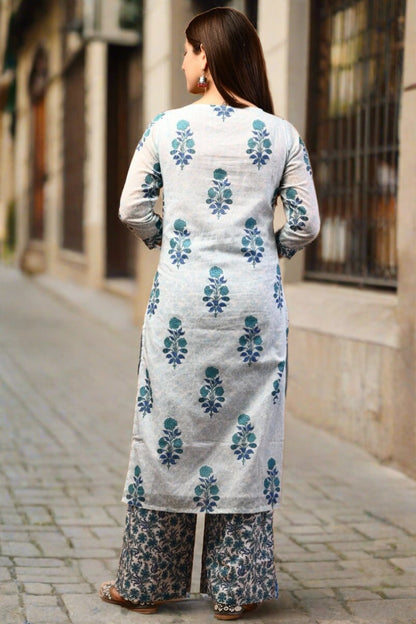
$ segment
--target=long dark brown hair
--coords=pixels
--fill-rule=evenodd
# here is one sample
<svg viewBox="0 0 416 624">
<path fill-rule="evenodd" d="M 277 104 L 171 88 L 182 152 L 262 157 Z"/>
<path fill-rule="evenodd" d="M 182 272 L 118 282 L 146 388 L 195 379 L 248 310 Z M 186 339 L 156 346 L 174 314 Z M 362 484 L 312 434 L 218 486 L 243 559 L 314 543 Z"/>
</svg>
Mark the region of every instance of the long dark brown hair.
<svg viewBox="0 0 416 624">
<path fill-rule="evenodd" d="M 218 7 L 196 15 L 188 25 L 185 32 L 187 40 L 192 46 L 195 53 L 200 53 L 202 45 L 206 53 L 208 66 L 214 83 L 226 103 L 234 107 L 241 108 L 246 106 L 235 98 L 237 97 L 247 100 L 267 112 L 274 113 L 273 103 L 269 87 L 265 62 L 261 44 L 255 28 L 244 14 L 234 9 L 225 7 Z"/>
</svg>

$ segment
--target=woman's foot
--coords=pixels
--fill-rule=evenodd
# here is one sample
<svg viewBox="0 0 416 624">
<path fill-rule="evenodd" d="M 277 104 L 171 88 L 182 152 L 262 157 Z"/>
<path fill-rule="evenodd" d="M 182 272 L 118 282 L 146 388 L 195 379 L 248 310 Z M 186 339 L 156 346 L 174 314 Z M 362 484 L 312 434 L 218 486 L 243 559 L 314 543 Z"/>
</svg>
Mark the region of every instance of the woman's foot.
<svg viewBox="0 0 416 624">
<path fill-rule="evenodd" d="M 102 600 L 111 604 L 117 605 L 128 609 L 134 611 L 146 614 L 156 613 L 157 609 L 157 605 L 155 603 L 147 602 L 132 602 L 125 599 L 121 596 L 115 587 L 115 581 L 109 581 L 102 584 L 99 591 L 99 595 Z"/>
<path fill-rule="evenodd" d="M 254 609 L 258 606 L 257 603 L 248 604 L 244 605 L 229 605 L 218 603 L 214 603 L 214 617 L 219 620 L 234 620 L 239 619 L 243 616 L 245 612 L 250 611 Z"/>
</svg>

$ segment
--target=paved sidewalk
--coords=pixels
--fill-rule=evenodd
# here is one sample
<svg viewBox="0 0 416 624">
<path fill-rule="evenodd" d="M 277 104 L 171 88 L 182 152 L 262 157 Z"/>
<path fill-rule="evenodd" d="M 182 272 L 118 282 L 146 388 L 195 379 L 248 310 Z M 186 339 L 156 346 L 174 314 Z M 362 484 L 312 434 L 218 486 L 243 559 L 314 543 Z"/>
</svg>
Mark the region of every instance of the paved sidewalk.
<svg viewBox="0 0 416 624">
<path fill-rule="evenodd" d="M 129 319 L 129 306 L 113 296 L 63 284 L 48 277 L 29 279 L 14 270 L 0 266 L 0 624 L 131 624 L 202 624 L 214 622 L 210 602 L 199 598 L 161 608 L 157 615 L 139 615 L 102 603 L 95 592 L 102 581 L 113 577 L 119 552 L 125 509 L 120 500 L 127 462 L 133 413 L 139 336 Z M 250 624 L 416 624 L 416 483 L 395 470 L 381 466 L 359 448 L 288 417 L 283 507 L 276 515 L 276 540 L 281 598 L 261 606 L 244 619 Z"/>
</svg>

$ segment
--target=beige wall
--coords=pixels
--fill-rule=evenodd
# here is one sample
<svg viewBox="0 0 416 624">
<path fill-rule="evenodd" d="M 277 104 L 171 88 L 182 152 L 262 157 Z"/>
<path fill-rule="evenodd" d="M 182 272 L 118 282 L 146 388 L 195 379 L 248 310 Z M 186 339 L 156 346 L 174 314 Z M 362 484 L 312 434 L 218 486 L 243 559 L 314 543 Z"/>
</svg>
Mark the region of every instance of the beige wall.
<svg viewBox="0 0 416 624">
<path fill-rule="evenodd" d="M 89 286 L 98 287 L 103 285 L 105 273 L 106 191 L 106 159 L 107 153 L 106 138 L 107 116 L 107 45 L 100 41 L 93 41 L 88 44 L 86 52 L 85 78 L 86 108 L 86 149 L 84 207 L 84 217 L 85 251 L 87 262 L 87 278 Z"/>
<path fill-rule="evenodd" d="M 405 464 L 412 467 L 416 475 L 416 270 L 416 204 L 415 199 L 416 145 L 416 120 L 415 116 L 416 106 L 416 3 L 408 1 L 406 15 L 404 73 L 403 84 L 404 88 L 401 113 L 400 134 L 399 190 L 398 199 L 398 260 L 399 264 L 398 315 L 400 331 L 400 345 L 395 380 L 397 392 L 395 410 L 398 415 L 394 438 L 395 454 Z"/>
<path fill-rule="evenodd" d="M 394 294 L 359 290 L 352 288 L 308 282 L 297 284 L 288 284 L 285 288 L 289 309 L 290 328 L 289 335 L 289 378 L 287 404 L 289 412 L 317 426 L 323 427 L 351 441 L 359 444 L 384 461 L 391 460 L 395 456 L 393 440 L 397 419 L 394 377 L 399 341 L 397 317 L 397 298 Z"/>
</svg>

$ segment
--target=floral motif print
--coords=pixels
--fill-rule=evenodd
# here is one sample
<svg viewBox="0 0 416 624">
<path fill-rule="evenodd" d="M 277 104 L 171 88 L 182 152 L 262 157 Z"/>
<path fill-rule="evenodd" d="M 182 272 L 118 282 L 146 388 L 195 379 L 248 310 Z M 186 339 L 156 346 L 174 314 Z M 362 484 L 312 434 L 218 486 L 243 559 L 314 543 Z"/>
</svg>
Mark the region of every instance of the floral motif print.
<svg viewBox="0 0 416 624">
<path fill-rule="evenodd" d="M 216 602 L 229 605 L 240 605 L 260 602 L 279 596 L 273 554 L 273 512 L 271 511 L 247 514 L 208 514 L 205 519 L 205 529 L 202 561 L 201 592 L 207 594 Z"/>
<path fill-rule="evenodd" d="M 168 253 L 171 257 L 172 264 L 177 266 L 178 270 L 189 258 L 189 254 L 191 253 L 191 244 L 190 233 L 186 226 L 186 221 L 177 218 L 174 223 L 174 232 L 175 236 L 170 240 L 170 248 Z"/>
<path fill-rule="evenodd" d="M 281 243 L 280 238 L 280 230 L 276 233 L 275 237 L 278 255 L 280 257 L 284 257 L 288 259 L 292 258 L 295 255 L 296 251 L 300 251 L 300 249 L 290 249 Z"/>
<path fill-rule="evenodd" d="M 257 119 L 253 123 L 253 137 L 248 140 L 248 148 L 246 152 L 250 157 L 252 164 L 257 165 L 258 169 L 265 165 L 269 159 L 269 154 L 272 154 L 270 135 L 263 121 Z"/>
<path fill-rule="evenodd" d="M 156 450 L 163 465 L 167 465 L 168 469 L 169 469 L 171 465 L 175 465 L 180 458 L 180 456 L 183 452 L 183 443 L 181 439 L 181 432 L 177 425 L 178 424 L 176 420 L 172 418 L 167 418 L 164 422 L 163 436 L 159 440 L 159 448 Z"/>
<path fill-rule="evenodd" d="M 133 602 L 154 602 L 185 598 L 189 588 L 192 569 L 196 514 L 175 513 L 138 508 L 128 504 L 123 541 L 115 586 L 125 598 Z"/>
<path fill-rule="evenodd" d="M 205 413 L 208 413 L 211 418 L 213 414 L 218 412 L 225 400 L 224 391 L 222 384 L 223 383 L 219 375 L 219 370 L 214 367 L 208 367 L 205 372 L 205 385 L 201 387 L 199 401 Z"/>
<path fill-rule="evenodd" d="M 264 481 L 264 488 L 263 492 L 269 505 L 273 508 L 277 503 L 279 499 L 280 487 L 280 480 L 278 476 L 278 471 L 276 466 L 276 462 L 274 458 L 269 458 L 268 463 L 267 476 Z"/>
<path fill-rule="evenodd" d="M 219 267 L 215 266 L 210 268 L 209 275 L 208 284 L 204 289 L 204 295 L 203 300 L 208 308 L 210 313 L 213 313 L 215 318 L 220 313 L 222 313 L 230 299 L 229 294 L 229 290 L 226 284 L 227 281 L 223 274 L 223 270 Z"/>
<path fill-rule="evenodd" d="M 189 590 L 192 571 L 196 518 L 195 513 L 176 513 L 138 508 L 128 504 L 122 548 L 115 586 L 126 599 L 133 602 L 155 602 L 184 598 Z M 273 512 L 269 511 L 249 514 L 206 514 L 205 523 L 201 591 L 209 596 L 213 601 L 231 605 L 236 604 L 254 603 L 277 597 L 278 592 L 273 554 Z"/>
<path fill-rule="evenodd" d="M 195 151 L 194 147 L 195 143 L 192 137 L 193 133 L 190 128 L 190 123 L 186 120 L 180 120 L 177 124 L 177 137 L 172 142 L 172 149 L 170 153 L 173 157 L 175 163 L 181 167 L 183 171 L 184 166 L 189 164 Z"/>
<path fill-rule="evenodd" d="M 164 343 L 165 347 L 162 352 L 165 353 L 169 363 L 172 364 L 174 369 L 175 369 L 177 365 L 181 364 L 188 352 L 186 348 L 187 342 L 184 336 L 185 333 L 182 327 L 182 322 L 178 318 L 174 317 L 169 320 L 169 336 L 165 338 Z"/>
<path fill-rule="evenodd" d="M 141 185 L 143 192 L 143 197 L 150 199 L 155 199 L 158 197 L 160 189 L 163 185 L 163 182 L 161 172 L 160 163 L 156 162 L 153 166 L 153 170 L 152 173 L 147 174 L 145 178 L 145 182 Z"/>
<path fill-rule="evenodd" d="M 257 324 L 257 318 L 253 316 L 248 316 L 245 320 L 244 334 L 240 337 L 239 342 L 240 346 L 237 349 L 243 359 L 243 363 L 248 363 L 249 366 L 257 361 L 260 356 L 260 353 L 263 349 L 262 344 L 263 340 L 260 334 L 260 329 Z"/>
<path fill-rule="evenodd" d="M 217 106 L 214 105 L 213 108 L 219 118 L 221 116 L 223 121 L 227 118 L 231 117 L 232 113 L 234 113 L 234 109 L 226 104 L 222 104 Z"/>
<path fill-rule="evenodd" d="M 241 251 L 248 262 L 252 264 L 253 268 L 255 268 L 256 264 L 260 263 L 263 257 L 264 248 L 263 245 L 264 242 L 261 236 L 261 233 L 254 218 L 249 218 L 245 223 L 244 233 L 246 234 L 241 238 L 242 246 Z"/>
<path fill-rule="evenodd" d="M 143 239 L 143 241 L 149 249 L 152 249 L 156 247 L 161 245 L 162 239 L 162 231 L 163 229 L 162 220 L 158 215 L 157 219 L 154 224 L 156 228 L 157 232 L 153 236 L 146 239 Z"/>
<path fill-rule="evenodd" d="M 159 300 L 160 295 L 159 282 L 159 274 L 157 270 L 156 272 L 152 288 L 149 298 L 147 309 L 147 315 L 150 316 L 154 315 L 158 306 L 160 299 Z"/>
<path fill-rule="evenodd" d="M 143 417 L 147 414 L 151 413 L 153 405 L 153 398 L 151 384 L 148 370 L 146 368 L 145 379 L 145 385 L 140 388 L 137 401 L 138 412 L 142 413 Z"/>
<path fill-rule="evenodd" d="M 243 466 L 246 460 L 248 460 L 254 452 L 254 449 L 258 446 L 255 442 L 256 436 L 254 433 L 254 426 L 250 421 L 250 417 L 245 414 L 241 414 L 238 418 L 238 422 L 237 429 L 232 438 L 233 443 L 230 448 L 234 451 L 236 458 L 242 462 Z"/>
<path fill-rule="evenodd" d="M 306 166 L 306 168 L 310 175 L 312 175 L 312 170 L 308 152 L 305 144 L 301 137 L 299 135 L 299 143 L 301 146 L 303 150 L 304 161 Z"/>
<path fill-rule="evenodd" d="M 273 296 L 275 300 L 278 309 L 282 309 L 284 305 L 284 300 L 282 282 L 281 271 L 279 263 L 276 268 L 276 280 L 274 284 L 274 292 Z"/>
<path fill-rule="evenodd" d="M 276 380 L 273 383 L 273 390 L 271 394 L 272 394 L 273 398 L 273 404 L 276 404 L 277 401 L 280 393 L 280 385 L 283 374 L 285 369 L 286 363 L 285 361 L 281 361 L 278 365 L 278 369 L 277 376 Z"/>
<path fill-rule="evenodd" d="M 145 494 L 143 486 L 143 480 L 141 475 L 141 471 L 140 467 L 136 464 L 134 471 L 133 482 L 129 484 L 127 491 L 126 498 L 127 502 L 132 505 L 136 507 L 142 507 L 142 504 L 145 500 Z"/>
<path fill-rule="evenodd" d="M 231 198 L 232 196 L 231 185 L 227 177 L 227 173 L 223 169 L 219 168 L 214 170 L 213 175 L 213 187 L 209 188 L 206 202 L 209 206 L 213 215 L 216 215 L 218 219 L 228 211 L 231 204 L 233 203 Z"/>
<path fill-rule="evenodd" d="M 294 231 L 302 230 L 305 227 L 305 223 L 309 220 L 306 214 L 306 210 L 302 203 L 302 200 L 298 196 L 296 189 L 291 186 L 282 193 L 284 203 L 289 212 L 288 221 L 290 229 Z"/>
<path fill-rule="evenodd" d="M 215 507 L 217 506 L 217 502 L 220 498 L 218 494 L 220 489 L 217 485 L 217 480 L 214 475 L 211 467 L 207 466 L 202 466 L 200 469 L 199 483 L 195 488 L 195 495 L 193 499 L 200 512 L 213 512 Z"/>
<path fill-rule="evenodd" d="M 146 129 L 136 149 L 139 151 L 141 150 L 144 144 L 150 133 L 150 131 L 153 125 L 166 114 L 162 112 L 162 113 L 158 114 L 150 123 Z"/>
</svg>

